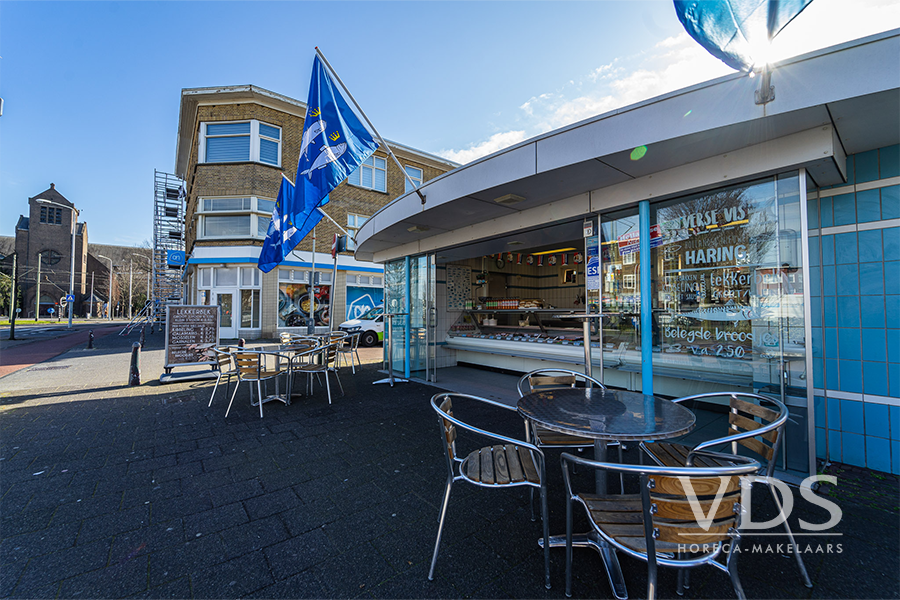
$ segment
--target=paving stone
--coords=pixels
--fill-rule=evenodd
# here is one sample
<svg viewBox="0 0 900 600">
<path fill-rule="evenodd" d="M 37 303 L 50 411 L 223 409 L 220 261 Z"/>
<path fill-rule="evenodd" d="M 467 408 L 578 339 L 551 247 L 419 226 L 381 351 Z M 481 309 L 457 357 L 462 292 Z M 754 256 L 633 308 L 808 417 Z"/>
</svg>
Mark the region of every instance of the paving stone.
<svg viewBox="0 0 900 600">
<path fill-rule="evenodd" d="M 231 528 L 248 522 L 249 518 L 243 505 L 239 502 L 233 503 L 190 515 L 184 516 L 184 534 L 186 540 Z"/>
<path fill-rule="evenodd" d="M 67 578 L 75 576 L 105 567 L 109 558 L 110 540 L 103 540 L 89 544 L 67 548 L 30 559 L 13 593 L 16 596 L 27 594 L 29 590 L 34 590 L 48 586 Z"/>
<path fill-rule="evenodd" d="M 287 529 L 280 518 L 276 516 L 257 520 L 225 530 L 221 534 L 226 547 L 226 556 L 230 558 L 240 556 L 249 552 L 256 551 L 287 540 L 290 536 Z"/>
<path fill-rule="evenodd" d="M 63 598 L 123 598 L 148 589 L 148 558 L 144 556 L 138 556 L 124 562 L 112 564 L 108 567 L 63 580 L 60 587 L 59 595 Z"/>
<path fill-rule="evenodd" d="M 264 600 L 273 599 L 317 599 L 327 597 L 318 575 L 312 568 L 302 572 L 246 595 L 247 598 L 256 598 Z"/>
<path fill-rule="evenodd" d="M 396 572 L 371 544 L 365 543 L 354 547 L 348 551 L 332 558 L 327 563 L 321 563 L 313 568 L 318 572 L 320 581 L 322 581 L 326 597 L 333 598 L 347 598 L 368 597 L 367 587 L 375 587 L 395 576 Z"/>
<path fill-rule="evenodd" d="M 331 557 L 335 554 L 334 549 L 325 533 L 320 529 L 315 529 L 306 533 L 297 535 L 284 542 L 267 547 L 264 551 L 273 574 L 276 579 L 282 579 L 300 572 Z"/>
<path fill-rule="evenodd" d="M 242 597 L 247 594 L 268 586 L 273 582 L 266 560 L 261 551 L 255 551 L 229 561 L 218 564 L 211 568 L 201 570 L 191 577 L 193 598 L 220 598 L 224 595 L 228 597 Z"/>
</svg>

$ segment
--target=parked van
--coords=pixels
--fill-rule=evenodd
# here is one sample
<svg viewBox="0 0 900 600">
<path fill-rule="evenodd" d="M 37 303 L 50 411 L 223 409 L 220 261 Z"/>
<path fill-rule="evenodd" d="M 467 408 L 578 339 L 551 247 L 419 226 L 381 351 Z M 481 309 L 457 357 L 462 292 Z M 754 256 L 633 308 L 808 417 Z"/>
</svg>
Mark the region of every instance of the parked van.
<svg viewBox="0 0 900 600">
<path fill-rule="evenodd" d="M 384 307 L 381 305 L 373 308 L 356 319 L 349 320 L 342 323 L 338 326 L 340 331 L 350 332 L 358 330 L 362 332 L 360 338 L 360 344 L 367 347 L 371 347 L 383 340 L 384 334 L 384 328 L 383 317 Z"/>
</svg>

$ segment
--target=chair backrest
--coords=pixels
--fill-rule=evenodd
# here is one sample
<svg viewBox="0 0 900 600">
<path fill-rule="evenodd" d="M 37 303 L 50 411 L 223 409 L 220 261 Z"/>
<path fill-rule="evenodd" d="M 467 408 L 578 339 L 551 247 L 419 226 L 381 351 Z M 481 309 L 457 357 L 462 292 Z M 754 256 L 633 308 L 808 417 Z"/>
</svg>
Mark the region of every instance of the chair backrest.
<svg viewBox="0 0 900 600">
<path fill-rule="evenodd" d="M 604 385 L 595 379 L 577 371 L 565 369 L 539 369 L 527 373 L 518 380 L 517 387 L 520 398 L 530 393 L 552 389 L 586 387 L 592 386 L 606 389 Z"/>
<path fill-rule="evenodd" d="M 766 460 L 769 474 L 773 471 L 780 441 L 780 437 L 789 414 L 786 406 L 778 400 L 756 394 L 739 392 L 727 392 L 696 395 L 677 400 L 680 401 L 728 397 L 730 410 L 729 415 L 728 436 L 704 442 L 694 447 L 692 452 L 728 443 L 732 444 L 732 453 L 737 454 L 738 443 Z M 768 408 L 762 404 L 770 405 L 775 408 Z"/>
<path fill-rule="evenodd" d="M 282 332 L 280 335 L 280 340 L 281 344 L 288 344 L 292 342 L 293 340 L 293 334 L 292 334 L 288 332 Z"/>
<path fill-rule="evenodd" d="M 455 424 L 451 421 L 441 416 L 439 421 L 442 431 L 448 460 L 451 465 L 456 457 L 456 450 L 455 443 L 457 436 L 457 430 Z M 450 395 L 445 395 L 439 399 L 439 404 L 436 405 L 433 398 L 432 405 L 436 407 L 439 413 L 443 413 L 452 417 L 452 399 Z"/>
<path fill-rule="evenodd" d="M 739 524 L 738 517 L 740 512 L 741 488 L 739 476 L 712 476 L 706 475 L 684 476 L 644 475 L 642 479 L 642 487 L 649 497 L 644 500 L 645 516 L 649 514 L 652 536 L 657 541 L 690 546 L 696 544 L 713 544 L 726 541 Z M 701 522 L 695 509 L 703 515 Z"/>
<path fill-rule="evenodd" d="M 261 364 L 261 355 L 257 352 L 235 352 L 233 355 L 236 369 L 240 379 L 253 380 L 260 378 Z"/>
<path fill-rule="evenodd" d="M 323 364 L 329 369 L 333 368 L 338 353 L 338 349 L 342 342 L 340 341 L 333 341 L 322 347 L 322 354 Z"/>
<path fill-rule="evenodd" d="M 349 344 L 348 348 L 343 351 L 347 352 L 355 351 L 358 347 L 359 342 L 362 332 L 359 330 L 349 332 L 346 336 Z"/>
<path fill-rule="evenodd" d="M 231 370 L 233 365 L 232 356 L 227 347 L 223 348 L 218 348 L 212 349 L 217 365 L 219 372 L 225 373 Z"/>
</svg>

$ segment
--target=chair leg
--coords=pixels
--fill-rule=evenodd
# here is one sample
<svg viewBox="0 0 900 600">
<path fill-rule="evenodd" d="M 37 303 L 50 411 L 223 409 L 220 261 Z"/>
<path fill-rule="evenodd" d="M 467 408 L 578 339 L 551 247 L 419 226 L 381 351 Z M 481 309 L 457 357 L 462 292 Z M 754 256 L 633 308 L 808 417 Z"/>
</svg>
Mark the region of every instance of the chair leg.
<svg viewBox="0 0 900 600">
<path fill-rule="evenodd" d="M 571 498 L 567 496 L 566 507 L 566 549 L 565 558 L 566 562 L 565 585 L 565 596 L 571 598 L 572 570 L 572 561 L 573 557 L 572 552 L 573 507 L 573 502 Z"/>
<path fill-rule="evenodd" d="M 727 569 L 738 600 L 746 600 L 746 597 L 742 588 L 737 569 L 738 557 L 741 551 L 735 549 L 739 543 L 739 539 L 733 539 L 731 545 L 727 560 Z"/>
<path fill-rule="evenodd" d="M 210 399 L 208 406 L 208 408 L 211 407 L 216 391 L 222 376 L 221 371 L 220 371 L 217 377 Z"/>
<path fill-rule="evenodd" d="M 812 588 L 813 585 L 808 575 L 804 562 L 800 553 L 787 519 L 785 515 L 783 526 L 785 530 L 792 548 L 794 549 L 794 554 L 801 576 L 802 581 L 807 588 Z M 768 487 L 778 509 L 780 515 L 783 515 L 783 510 L 781 502 L 777 494 L 774 486 L 770 483 Z"/>
<path fill-rule="evenodd" d="M 543 523 L 543 545 L 545 568 L 545 589 L 551 589 L 550 576 L 550 556 L 549 552 L 550 548 L 549 537 L 549 517 L 547 493 L 545 481 L 541 488 L 542 519 Z"/>
<path fill-rule="evenodd" d="M 227 408 L 225 417 L 227 418 L 228 415 L 232 406 L 233 401 L 239 388 L 240 384 L 240 380 L 239 380 L 235 387 L 235 389 L 231 396 L 229 403 Z M 252 385 L 251 388 L 252 390 Z"/>
<path fill-rule="evenodd" d="M 257 389 L 259 398 L 259 402 L 260 416 L 262 419 L 263 415 L 263 397 L 262 392 L 261 381 L 257 380 Z"/>
<path fill-rule="evenodd" d="M 339 385 L 340 391 L 341 391 L 341 395 L 344 396 L 344 392 L 341 381 L 340 380 L 338 371 L 335 369 L 333 372 Z M 327 380 L 327 371 L 325 375 L 325 376 Z"/>
<path fill-rule="evenodd" d="M 444 524 L 453 481 L 452 475 L 448 476 L 448 477 L 439 517 L 439 524 L 436 541 L 428 577 L 429 580 L 433 580 L 433 576 L 437 558 Z"/>
<path fill-rule="evenodd" d="M 328 372 L 327 369 L 324 373 L 324 376 L 327 392 L 329 404 L 331 404 L 332 403 L 330 391 L 330 385 L 328 376 Z"/>
</svg>

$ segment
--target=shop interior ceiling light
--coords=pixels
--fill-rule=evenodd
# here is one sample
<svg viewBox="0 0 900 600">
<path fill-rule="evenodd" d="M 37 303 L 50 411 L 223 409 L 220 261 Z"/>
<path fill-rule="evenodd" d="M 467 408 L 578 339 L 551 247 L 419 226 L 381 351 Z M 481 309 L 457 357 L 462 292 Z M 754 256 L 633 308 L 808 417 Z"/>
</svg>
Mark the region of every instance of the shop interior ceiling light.
<svg viewBox="0 0 900 600">
<path fill-rule="evenodd" d="M 517 204 L 525 200 L 525 198 L 514 194 L 508 194 L 494 199 L 494 202 L 500 204 L 507 206 Z"/>
</svg>

